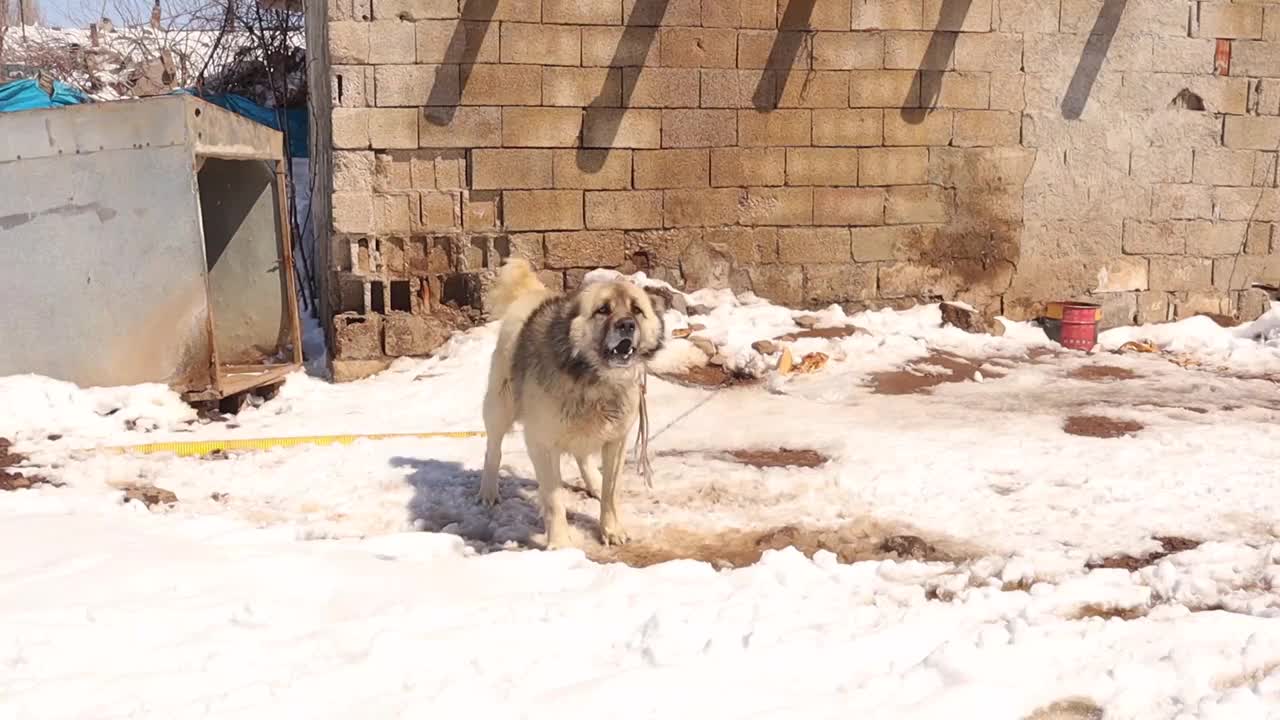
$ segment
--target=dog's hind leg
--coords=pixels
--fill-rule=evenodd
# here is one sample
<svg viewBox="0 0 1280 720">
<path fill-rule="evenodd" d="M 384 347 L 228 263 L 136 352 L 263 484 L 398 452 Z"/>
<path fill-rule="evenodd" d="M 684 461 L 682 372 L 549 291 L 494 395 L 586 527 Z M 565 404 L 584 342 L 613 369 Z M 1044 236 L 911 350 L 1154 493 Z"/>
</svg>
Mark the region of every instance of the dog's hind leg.
<svg viewBox="0 0 1280 720">
<path fill-rule="evenodd" d="M 591 455 L 584 453 L 574 455 L 578 466 L 585 490 L 589 496 L 597 499 L 601 498 L 602 479 L 599 467 L 591 463 Z"/>
<path fill-rule="evenodd" d="M 601 540 L 604 545 L 620 545 L 626 543 L 629 538 L 620 521 L 617 503 L 617 491 L 625 454 L 625 438 L 606 443 L 603 448 L 603 478 L 601 499 L 600 520 Z"/>
<path fill-rule="evenodd" d="M 572 547 L 569 531 L 566 509 L 561 489 L 560 455 L 556 450 L 530 443 L 528 449 L 534 468 L 538 484 L 544 522 L 547 535 L 547 549 L 551 550 Z"/>
<path fill-rule="evenodd" d="M 479 491 L 479 499 L 483 504 L 494 505 L 499 499 L 498 473 L 501 460 L 503 439 L 514 423 L 515 417 L 514 403 L 509 386 L 493 389 L 485 395 L 483 411 L 487 442 L 484 466 Z"/>
</svg>

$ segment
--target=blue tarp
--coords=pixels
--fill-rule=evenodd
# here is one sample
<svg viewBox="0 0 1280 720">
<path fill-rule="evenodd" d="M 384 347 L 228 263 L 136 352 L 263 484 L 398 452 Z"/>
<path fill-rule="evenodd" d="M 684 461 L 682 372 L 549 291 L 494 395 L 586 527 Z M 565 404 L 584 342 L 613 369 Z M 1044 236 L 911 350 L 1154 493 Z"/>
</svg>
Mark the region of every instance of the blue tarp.
<svg viewBox="0 0 1280 720">
<path fill-rule="evenodd" d="M 70 86 L 57 81 L 53 81 L 53 92 L 52 97 L 41 89 L 37 81 L 33 79 L 22 79 L 0 84 L 0 112 L 12 112 L 26 110 L 51 108 L 88 102 L 88 98 Z"/>
<path fill-rule="evenodd" d="M 190 94 L 272 128 L 284 132 L 282 125 L 287 125 L 290 156 L 300 158 L 309 157 L 308 146 L 309 136 L 307 107 L 283 109 L 268 108 L 258 104 L 247 98 L 236 94 L 214 95 L 201 95 L 191 89 L 182 89 L 174 92 Z"/>
</svg>

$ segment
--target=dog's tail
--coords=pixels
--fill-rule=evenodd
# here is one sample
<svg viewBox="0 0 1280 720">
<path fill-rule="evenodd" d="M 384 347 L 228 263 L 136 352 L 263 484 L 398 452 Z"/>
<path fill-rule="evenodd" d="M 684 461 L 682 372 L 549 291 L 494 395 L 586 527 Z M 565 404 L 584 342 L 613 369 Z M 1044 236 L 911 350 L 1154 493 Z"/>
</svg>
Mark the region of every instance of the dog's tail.
<svg viewBox="0 0 1280 720">
<path fill-rule="evenodd" d="M 531 266 L 526 260 L 519 258 L 510 258 L 502 268 L 495 284 L 489 292 L 489 306 L 493 318 L 501 318 L 523 300 L 535 300 L 540 302 L 550 291 L 539 279 Z"/>
</svg>

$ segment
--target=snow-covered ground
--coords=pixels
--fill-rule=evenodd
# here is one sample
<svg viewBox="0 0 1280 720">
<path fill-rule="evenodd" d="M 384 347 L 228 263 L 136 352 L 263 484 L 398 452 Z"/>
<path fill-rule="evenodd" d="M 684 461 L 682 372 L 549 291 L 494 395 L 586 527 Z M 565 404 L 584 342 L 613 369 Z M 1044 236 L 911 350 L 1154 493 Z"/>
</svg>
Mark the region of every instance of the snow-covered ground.
<svg viewBox="0 0 1280 720">
<path fill-rule="evenodd" d="M 1031 326 L 1010 323 L 1002 337 L 972 335 L 941 324 L 937 306 L 845 316 L 836 307 L 818 314 L 818 327 L 859 326 L 846 338 L 798 338 L 794 356 L 819 351 L 831 358 L 818 372 L 778 376 L 751 343 L 798 330 L 795 312 L 706 290 L 689 297 L 698 317 L 667 316 L 672 329 L 696 323 L 733 368 L 764 375 L 760 383 L 711 390 L 650 379 L 655 488 L 647 491 L 629 466 L 622 506 L 634 543 L 616 552 L 595 542 L 596 501 L 567 492 L 583 550 L 543 553 L 529 462 L 517 433 L 507 439 L 501 503 L 491 510 L 474 503 L 484 439 L 363 440 L 347 446 L 300 447 L 206 459 L 110 454 L 104 447 L 174 440 L 481 430 L 479 407 L 494 327 L 459 335 L 437 359 L 400 362 L 375 378 L 339 386 L 299 373 L 277 398 L 225 422 L 203 422 L 164 387 L 85 389 L 35 377 L 0 378 L 0 430 L 38 473 L 63 484 L 0 495 L 0 718 L 380 718 L 444 716 L 545 718 L 1087 718 L 1273 718 L 1280 713 L 1280 387 L 1280 306 L 1252 326 L 1225 330 L 1206 318 L 1105 333 L 1095 355 L 1062 351 Z M 830 460 L 819 467 L 752 467 L 727 452 L 812 449 Z M 178 495 L 169 509 L 122 502 L 120 487 L 149 483 Z M 1121 438 L 1066 434 L 1064 422 L 1100 418 L 1130 422 Z M 706 357 L 688 340 L 672 340 L 656 369 L 675 372 Z M 1111 352 L 1130 340 L 1153 342 L 1166 353 Z M 957 369 L 961 375 L 923 391 L 913 381 Z M 914 561 L 887 552 L 906 537 L 922 551 Z"/>
</svg>

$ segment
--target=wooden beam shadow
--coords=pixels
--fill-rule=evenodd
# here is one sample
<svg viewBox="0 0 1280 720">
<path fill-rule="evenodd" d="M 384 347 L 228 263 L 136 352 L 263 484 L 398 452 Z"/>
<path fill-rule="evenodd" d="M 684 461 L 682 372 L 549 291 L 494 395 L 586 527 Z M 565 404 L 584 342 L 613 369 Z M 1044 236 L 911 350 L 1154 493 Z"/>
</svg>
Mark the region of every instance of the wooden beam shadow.
<svg viewBox="0 0 1280 720">
<path fill-rule="evenodd" d="M 437 67 L 435 80 L 424 110 L 424 115 L 428 122 L 437 126 L 446 126 L 452 122 L 470 77 L 471 71 L 496 12 L 498 0 L 466 0 L 462 10 L 462 16 L 457 22 L 445 54 L 445 62 Z M 455 57 L 459 74 L 456 98 L 451 95 L 452 84 L 446 74 L 453 65 Z"/>
</svg>

